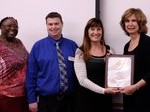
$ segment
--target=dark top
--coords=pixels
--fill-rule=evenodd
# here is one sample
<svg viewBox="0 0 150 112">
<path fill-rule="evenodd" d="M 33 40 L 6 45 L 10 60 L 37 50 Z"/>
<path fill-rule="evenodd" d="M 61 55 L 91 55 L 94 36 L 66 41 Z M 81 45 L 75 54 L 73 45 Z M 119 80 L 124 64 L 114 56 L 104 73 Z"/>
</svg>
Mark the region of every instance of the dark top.
<svg viewBox="0 0 150 112">
<path fill-rule="evenodd" d="M 147 83 L 147 85 L 146 86 L 141 88 L 138 90 L 132 95 L 128 96 L 124 96 L 124 111 L 127 112 L 150 112 L 150 105 L 149 107 L 150 101 L 150 39 L 147 35 L 141 34 L 138 46 L 133 50 L 130 53 L 128 50 L 129 46 L 129 42 L 125 45 L 124 50 L 124 54 L 129 55 L 134 55 L 134 83 L 138 82 L 139 80 L 144 79 Z"/>
<path fill-rule="evenodd" d="M 99 94 L 92 91 L 81 86 L 79 86 L 79 90 L 78 91 L 76 101 L 77 99 L 76 105 L 75 112 L 99 112 L 103 110 L 105 110 L 105 112 L 111 112 L 112 108 L 112 99 L 111 95 L 109 95 Z M 86 62 L 87 76 L 89 79 L 98 85 L 102 87 L 104 87 L 105 75 L 105 57 L 106 55 L 100 57 L 92 56 L 88 62 Z M 109 48 L 109 46 L 107 46 L 107 51 Z"/>
</svg>

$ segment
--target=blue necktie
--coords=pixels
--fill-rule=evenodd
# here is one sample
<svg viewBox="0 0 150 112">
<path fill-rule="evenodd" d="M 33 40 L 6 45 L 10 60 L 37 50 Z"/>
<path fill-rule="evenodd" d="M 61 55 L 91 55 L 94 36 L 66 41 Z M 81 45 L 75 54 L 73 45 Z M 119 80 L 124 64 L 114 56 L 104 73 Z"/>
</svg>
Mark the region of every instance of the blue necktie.
<svg viewBox="0 0 150 112">
<path fill-rule="evenodd" d="M 68 88 L 68 84 L 67 75 L 66 66 L 62 52 L 61 48 L 60 50 L 59 42 L 56 43 L 56 47 L 58 58 L 59 67 L 60 73 L 60 93 L 64 93 L 67 89 Z"/>
</svg>

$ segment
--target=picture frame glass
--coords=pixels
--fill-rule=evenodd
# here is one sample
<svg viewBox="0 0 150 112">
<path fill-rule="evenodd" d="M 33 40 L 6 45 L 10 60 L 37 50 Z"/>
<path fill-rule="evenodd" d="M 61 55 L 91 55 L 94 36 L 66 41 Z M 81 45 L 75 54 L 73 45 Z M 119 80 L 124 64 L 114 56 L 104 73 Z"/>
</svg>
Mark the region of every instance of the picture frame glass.
<svg viewBox="0 0 150 112">
<path fill-rule="evenodd" d="M 105 77 L 105 87 L 123 87 L 131 85 L 133 82 L 133 78 L 134 62 L 134 56 L 132 55 L 111 55 L 106 57 L 106 69 L 105 74 L 106 72 Z"/>
</svg>

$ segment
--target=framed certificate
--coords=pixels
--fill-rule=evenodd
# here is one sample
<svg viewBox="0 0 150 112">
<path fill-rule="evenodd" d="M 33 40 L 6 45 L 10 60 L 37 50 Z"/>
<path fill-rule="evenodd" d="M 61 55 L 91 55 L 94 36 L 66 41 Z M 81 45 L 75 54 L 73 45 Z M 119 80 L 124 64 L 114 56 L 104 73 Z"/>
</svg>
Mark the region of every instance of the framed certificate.
<svg viewBox="0 0 150 112">
<path fill-rule="evenodd" d="M 134 65 L 134 56 L 132 55 L 111 55 L 106 57 L 106 63 L 105 78 L 105 87 L 122 87 L 130 85 L 133 83 L 133 79 Z"/>
</svg>

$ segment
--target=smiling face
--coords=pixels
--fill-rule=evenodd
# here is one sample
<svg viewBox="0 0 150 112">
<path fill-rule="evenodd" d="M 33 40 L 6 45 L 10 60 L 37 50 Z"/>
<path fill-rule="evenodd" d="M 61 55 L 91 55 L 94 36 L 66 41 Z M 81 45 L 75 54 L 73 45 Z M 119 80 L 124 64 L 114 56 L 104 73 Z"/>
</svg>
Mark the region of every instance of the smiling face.
<svg viewBox="0 0 150 112">
<path fill-rule="evenodd" d="M 126 35 L 131 36 L 133 34 L 139 34 L 137 33 L 142 34 L 140 33 L 146 34 L 148 32 L 147 23 L 147 18 L 146 16 L 141 9 L 137 8 L 130 8 L 126 10 L 123 14 L 121 18 L 121 19 L 120 23 L 121 27 L 125 33 Z"/>
<path fill-rule="evenodd" d="M 56 40 L 58 40 L 61 36 L 63 25 L 63 24 L 60 19 L 61 18 L 56 17 L 54 18 L 47 18 L 46 26 L 47 24 L 47 29 L 49 36 L 50 36 Z"/>
<path fill-rule="evenodd" d="M 1 36 L 9 41 L 11 41 L 15 38 L 18 33 L 18 22 L 13 18 L 9 18 L 4 21 L 3 22 L 1 26 Z"/>
<path fill-rule="evenodd" d="M 88 34 L 91 41 L 92 42 L 98 42 L 99 43 L 101 39 L 102 35 L 102 28 L 100 27 L 90 27 L 88 30 Z"/>
<path fill-rule="evenodd" d="M 137 20 L 134 14 L 133 14 L 129 17 L 128 18 L 125 22 L 125 29 L 128 33 L 130 35 L 137 34 L 139 30 L 139 26 L 137 22 Z"/>
</svg>

